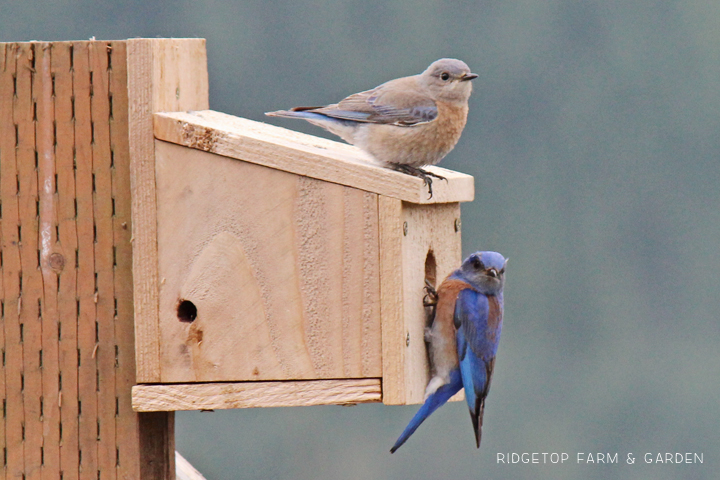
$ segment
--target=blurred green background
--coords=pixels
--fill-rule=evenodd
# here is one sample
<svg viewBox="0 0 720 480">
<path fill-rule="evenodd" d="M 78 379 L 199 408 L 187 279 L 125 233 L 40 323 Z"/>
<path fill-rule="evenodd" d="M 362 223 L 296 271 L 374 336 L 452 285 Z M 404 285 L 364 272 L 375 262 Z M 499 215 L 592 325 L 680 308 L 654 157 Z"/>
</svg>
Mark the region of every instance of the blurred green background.
<svg viewBox="0 0 720 480">
<path fill-rule="evenodd" d="M 492 389 L 487 403 L 482 449 L 476 452 L 466 405 L 449 404 L 432 416 L 396 455 L 387 452 L 417 407 L 358 406 L 178 413 L 176 419 L 177 449 L 209 479 L 470 478 L 517 479 L 674 478 L 717 478 L 720 450 L 720 281 L 720 3 L 715 0 L 596 0 L 370 1 L 341 0 L 300 2 L 206 0 L 186 1 L 0 1 L 0 41 L 107 39 L 198 36 L 208 39 L 211 109 L 266 122 L 262 112 L 295 106 L 330 103 L 393 78 L 418 73 L 438 57 L 460 57 L 478 74 L 464 136 L 442 165 L 476 176 L 476 201 L 463 205 L 463 253 L 484 249 L 497 250 L 509 257 L 505 322 Z M 563 465 L 505 465 L 495 462 L 498 452 L 568 452 L 571 459 Z M 703 465 L 645 465 L 642 456 L 647 452 L 703 452 Z M 577 465 L 576 452 L 618 452 L 620 465 Z M 328 134 L 303 122 L 272 120 L 276 124 L 318 135 Z M 639 459 L 634 466 L 623 463 L 629 451 Z"/>
</svg>

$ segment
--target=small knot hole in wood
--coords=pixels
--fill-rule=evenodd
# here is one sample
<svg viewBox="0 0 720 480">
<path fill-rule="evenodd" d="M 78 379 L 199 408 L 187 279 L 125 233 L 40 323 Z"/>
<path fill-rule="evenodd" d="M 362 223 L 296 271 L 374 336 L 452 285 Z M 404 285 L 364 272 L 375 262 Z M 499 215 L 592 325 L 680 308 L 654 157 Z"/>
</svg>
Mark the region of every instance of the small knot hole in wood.
<svg viewBox="0 0 720 480">
<path fill-rule="evenodd" d="M 180 322 L 192 322 L 196 319 L 197 315 L 197 308 L 192 301 L 181 299 L 178 303 L 177 312 L 177 316 Z"/>
</svg>

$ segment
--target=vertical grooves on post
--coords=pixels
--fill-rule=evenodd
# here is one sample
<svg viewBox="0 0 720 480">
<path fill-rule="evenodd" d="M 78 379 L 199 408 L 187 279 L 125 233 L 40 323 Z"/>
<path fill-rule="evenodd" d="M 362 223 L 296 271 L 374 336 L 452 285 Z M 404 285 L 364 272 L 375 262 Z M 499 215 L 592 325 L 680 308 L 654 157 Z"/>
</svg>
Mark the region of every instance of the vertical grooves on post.
<svg viewBox="0 0 720 480">
<path fill-rule="evenodd" d="M 20 296 L 21 290 L 20 284 L 22 271 L 19 246 L 20 224 L 19 199 L 20 189 L 17 165 L 17 159 L 19 143 L 19 128 L 16 122 L 16 105 L 18 101 L 18 88 L 17 70 L 18 58 L 22 53 L 18 44 L 3 44 L 3 67 L 0 75 L 0 192 L 3 207 L 2 230 L 3 264 L 3 330 L 5 359 L 4 380 L 5 393 L 4 426 L 4 445 L 3 460 L 5 464 L 5 472 L 8 477 L 19 477 L 25 472 L 23 435 L 24 415 L 22 390 L 23 360 L 23 347 L 20 330 L 20 314 L 22 307 Z"/>
<path fill-rule="evenodd" d="M 79 263 L 76 199 L 76 184 L 74 96 L 74 78 L 73 65 L 74 45 L 68 42 L 58 42 L 53 45 L 52 67 L 54 76 L 56 144 L 55 148 L 58 231 L 58 241 L 52 266 L 58 276 L 58 305 L 59 321 L 57 332 L 59 365 L 57 402 L 60 411 L 59 428 L 60 447 L 59 472 L 63 480 L 76 480 L 79 476 L 78 354 L 78 338 L 79 302 L 77 282 Z"/>
<path fill-rule="evenodd" d="M 98 438 L 97 471 L 103 480 L 116 478 L 116 454 L 115 379 L 115 326 L 114 303 L 113 232 L 111 166 L 109 71 L 111 67 L 112 49 L 110 43 L 97 41 L 89 44 L 89 57 L 91 73 L 91 90 L 90 107 L 93 130 L 92 157 L 94 249 L 94 299 L 97 317 L 95 328 L 95 346 L 93 351 L 96 369 L 97 433 Z"/>
<path fill-rule="evenodd" d="M 19 188 L 18 197 L 18 242 L 21 273 L 20 294 L 18 300 L 18 314 L 21 331 L 22 354 L 21 385 L 24 422 L 21 431 L 23 442 L 24 468 L 27 479 L 38 478 L 42 464 L 41 453 L 43 437 L 43 428 L 40 412 L 39 399 L 42 395 L 42 374 L 39 363 L 39 352 L 42 348 L 42 325 L 40 308 L 42 296 L 42 276 L 37 264 L 37 252 L 39 243 L 38 230 L 39 225 L 38 210 L 37 144 L 35 132 L 36 122 L 36 103 L 40 90 L 41 79 L 37 72 L 36 55 L 41 49 L 40 43 L 21 44 L 17 62 L 16 81 L 17 93 L 13 110 L 13 119 L 17 127 L 16 165 Z"/>
<path fill-rule="evenodd" d="M 95 344 L 95 320 L 97 316 L 95 298 L 94 220 L 92 182 L 92 165 L 93 159 L 91 94 L 89 48 L 90 42 L 74 42 L 73 47 L 73 76 L 75 143 L 75 189 L 77 204 L 77 216 L 76 220 L 78 261 L 77 272 L 77 350 L 78 388 L 77 392 L 78 428 L 78 458 L 80 479 L 88 479 L 96 477 L 98 468 L 98 446 L 96 429 L 98 416 L 96 386 L 97 373 Z"/>
<path fill-rule="evenodd" d="M 41 335 L 40 368 L 42 376 L 42 395 L 40 399 L 40 417 L 43 425 L 40 460 L 43 478 L 51 478 L 59 469 L 60 462 L 59 443 L 60 416 L 58 400 L 59 392 L 59 347 L 57 335 L 59 322 L 58 297 L 58 232 L 56 170 L 56 126 L 54 76 L 52 72 L 53 45 L 49 43 L 38 43 L 35 50 L 36 60 L 36 69 L 34 82 L 36 122 L 36 160 L 38 195 L 37 214 L 39 218 L 38 241 L 37 245 L 42 286 L 38 306 L 41 315 L 40 330 Z"/>
<path fill-rule="evenodd" d="M 114 251 L 114 278 L 112 311 L 115 327 L 115 342 L 113 356 L 115 371 L 115 388 L 116 442 L 115 462 L 118 478 L 140 478 L 139 463 L 140 452 L 138 442 L 138 415 L 132 410 L 130 391 L 135 382 L 135 353 L 131 233 L 132 229 L 131 216 L 129 133 L 128 135 L 127 41 L 110 43 L 109 60 L 109 95 L 112 99 L 112 116 L 109 121 L 110 129 L 111 178 L 113 204 L 112 215 L 112 228 Z"/>
</svg>

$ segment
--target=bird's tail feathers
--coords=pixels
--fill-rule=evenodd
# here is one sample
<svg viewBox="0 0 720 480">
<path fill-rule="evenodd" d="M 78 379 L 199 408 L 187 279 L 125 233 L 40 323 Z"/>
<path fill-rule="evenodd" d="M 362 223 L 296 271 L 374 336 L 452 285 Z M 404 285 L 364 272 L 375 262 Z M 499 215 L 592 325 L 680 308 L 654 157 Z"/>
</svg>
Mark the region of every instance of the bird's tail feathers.
<svg viewBox="0 0 720 480">
<path fill-rule="evenodd" d="M 470 415 L 472 420 L 476 441 L 476 447 L 479 448 L 481 443 L 482 429 L 484 409 L 484 399 L 479 398 L 476 404 L 475 411 L 470 410 Z"/>
<path fill-rule="evenodd" d="M 311 111 L 321 107 L 296 107 L 289 110 L 282 110 L 270 112 L 265 113 L 266 116 L 274 117 L 295 118 L 315 118 L 320 116 L 319 114 L 313 113 Z"/>
<path fill-rule="evenodd" d="M 390 453 L 393 453 L 404 444 L 411 435 L 415 432 L 422 422 L 436 410 L 445 403 L 463 387 L 458 369 L 451 373 L 450 382 L 441 386 L 427 398 L 390 450 Z"/>
</svg>

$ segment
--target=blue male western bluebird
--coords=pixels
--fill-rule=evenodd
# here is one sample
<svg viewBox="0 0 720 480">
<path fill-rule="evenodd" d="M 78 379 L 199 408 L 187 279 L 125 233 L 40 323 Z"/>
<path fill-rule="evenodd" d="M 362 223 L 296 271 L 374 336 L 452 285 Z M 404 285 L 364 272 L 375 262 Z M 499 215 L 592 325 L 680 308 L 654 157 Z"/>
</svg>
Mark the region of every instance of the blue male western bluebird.
<svg viewBox="0 0 720 480">
<path fill-rule="evenodd" d="M 394 453 L 414 432 L 425 419 L 464 387 L 476 438 L 476 444 L 479 449 L 485 399 L 488 393 L 502 326 L 504 277 L 507 260 L 499 253 L 486 251 L 473 253 L 463 262 L 461 266 L 444 280 L 434 296 L 435 318 L 426 334 L 430 347 L 430 353 L 434 374 L 426 388 L 425 401 L 389 452 Z"/>
<path fill-rule="evenodd" d="M 269 116 L 301 118 L 326 129 L 349 143 L 357 146 L 385 165 L 396 170 L 422 178 L 428 186 L 432 197 L 432 181 L 430 177 L 444 178 L 419 167 L 437 164 L 455 147 L 465 126 L 468 112 L 468 102 L 472 89 L 471 80 L 477 77 L 464 62 L 456 59 L 441 59 L 434 62 L 421 74 L 391 80 L 373 89 L 351 95 L 337 103 L 321 107 L 301 107 L 265 113 Z"/>
</svg>

